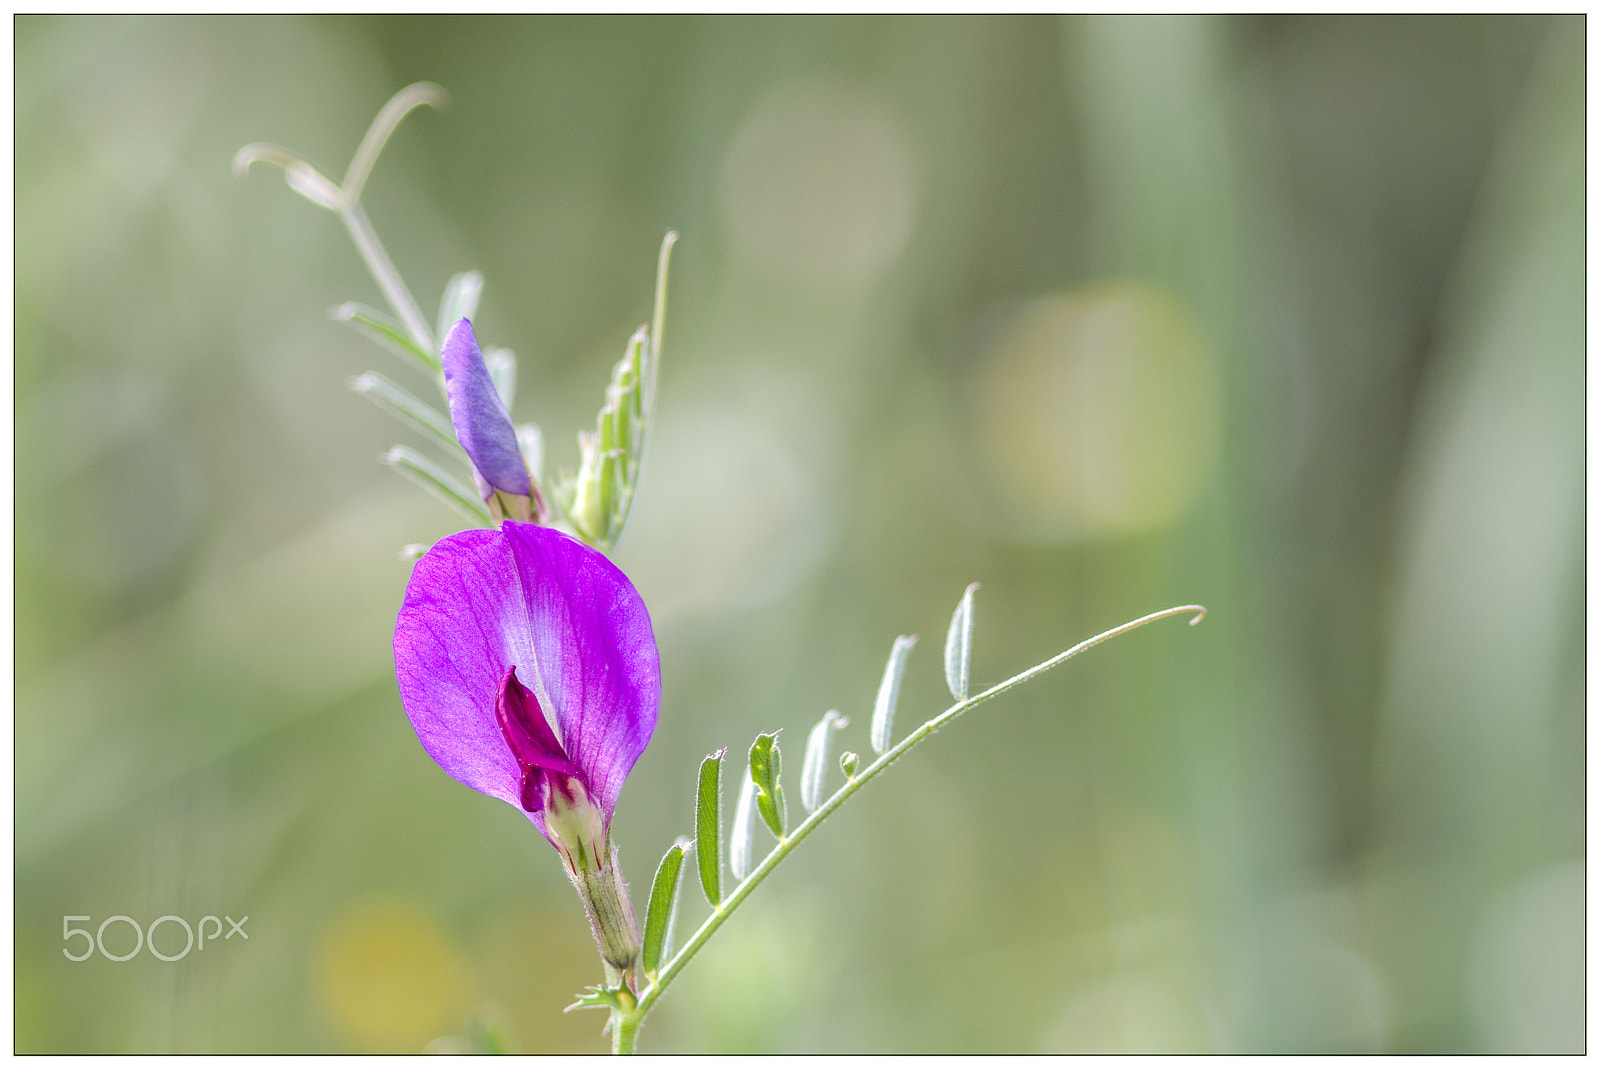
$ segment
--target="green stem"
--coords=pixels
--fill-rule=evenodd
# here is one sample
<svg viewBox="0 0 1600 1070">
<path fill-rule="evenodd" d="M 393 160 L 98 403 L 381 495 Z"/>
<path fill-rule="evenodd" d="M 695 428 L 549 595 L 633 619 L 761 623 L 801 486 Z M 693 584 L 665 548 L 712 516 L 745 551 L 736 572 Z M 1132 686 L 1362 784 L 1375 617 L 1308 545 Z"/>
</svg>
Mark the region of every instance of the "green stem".
<svg viewBox="0 0 1600 1070">
<path fill-rule="evenodd" d="M 339 212 L 359 252 L 379 286 L 418 347 L 425 352 L 435 353 L 431 331 L 403 280 L 384 249 L 360 204 L 351 199 Z"/>
<path fill-rule="evenodd" d="M 638 1035 L 644 1015 L 636 1009 L 632 1012 L 613 1011 L 611 1023 L 612 1037 L 612 1054 L 617 1055 L 631 1055 L 636 1053 Z"/>
<path fill-rule="evenodd" d="M 841 787 L 787 837 L 783 837 L 763 861 L 728 896 L 642 992 L 633 1008 L 612 1011 L 613 1051 L 620 1055 L 634 1052 L 641 1023 L 674 978 L 756 887 L 819 825 L 859 789 L 927 737 L 972 708 L 1051 669 L 1090 648 L 1156 620 L 1187 613 L 1195 614 L 1190 624 L 1197 624 L 1206 614 L 1203 606 L 1187 605 L 1159 611 L 1118 626 L 1082 642 L 1064 652 L 956 704 L 919 727 Z"/>
<path fill-rule="evenodd" d="M 421 82 L 408 86 L 389 99 L 372 123 L 353 157 L 340 188 L 343 199 L 340 213 L 358 249 L 380 287 L 418 346 L 426 352 L 436 353 L 428 320 L 422 315 L 414 299 L 380 243 L 360 203 L 365 184 L 383 148 L 401 121 L 411 110 L 424 104 L 442 107 L 448 97 L 441 88 L 431 83 Z"/>
</svg>

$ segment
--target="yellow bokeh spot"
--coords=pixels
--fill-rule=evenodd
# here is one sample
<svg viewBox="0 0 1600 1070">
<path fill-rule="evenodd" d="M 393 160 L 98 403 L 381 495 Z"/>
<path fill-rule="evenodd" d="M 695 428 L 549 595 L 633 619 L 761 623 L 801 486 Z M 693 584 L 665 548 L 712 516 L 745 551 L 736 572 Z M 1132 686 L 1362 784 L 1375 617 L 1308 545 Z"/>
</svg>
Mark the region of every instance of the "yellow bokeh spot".
<svg viewBox="0 0 1600 1070">
<path fill-rule="evenodd" d="M 973 402 L 978 451 L 993 494 L 995 529 L 1022 541 L 1051 542 L 1133 533 L 1169 523 L 1194 500 L 1214 465 L 1220 421 L 1217 370 L 1193 323 L 1165 292 L 1141 283 L 1119 282 L 1041 300 L 1024 307 L 1004 326 L 977 369 Z"/>
<path fill-rule="evenodd" d="M 316 963 L 317 994 L 326 1016 L 353 1042 L 366 1050 L 416 1052 L 447 1030 L 459 1030 L 470 996 L 467 965 L 434 918 L 405 901 L 375 898 L 361 901 L 332 920 L 321 935 Z"/>
</svg>

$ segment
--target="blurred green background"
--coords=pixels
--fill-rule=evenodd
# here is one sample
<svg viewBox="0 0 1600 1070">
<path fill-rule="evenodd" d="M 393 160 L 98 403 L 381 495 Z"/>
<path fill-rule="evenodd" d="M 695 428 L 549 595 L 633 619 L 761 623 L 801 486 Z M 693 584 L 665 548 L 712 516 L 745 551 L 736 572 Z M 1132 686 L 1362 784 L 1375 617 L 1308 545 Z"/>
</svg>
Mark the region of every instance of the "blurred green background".
<svg viewBox="0 0 1600 1070">
<path fill-rule="evenodd" d="M 601 1015 L 560 1009 L 601 973 L 580 907 L 553 852 L 516 811 L 445 778 L 420 749 L 399 707 L 388 642 L 409 566 L 397 554 L 460 525 L 374 459 L 393 442 L 422 443 L 350 390 L 350 376 L 374 367 L 425 390 L 388 355 L 323 313 L 345 299 L 380 302 L 339 222 L 259 166 L 243 182 L 229 173 L 244 144 L 270 140 L 300 152 L 336 177 L 384 100 L 413 81 L 432 80 L 451 94 L 449 107 L 413 113 L 379 162 L 366 194 L 369 216 L 430 312 L 452 273 L 480 268 L 488 279 L 476 325 L 522 361 L 515 417 L 543 424 L 550 465 L 573 465 L 612 364 L 649 312 L 656 251 L 668 229 L 680 232 L 666 334 L 660 421 L 633 524 L 617 555 L 652 609 L 664 667 L 661 727 L 621 799 L 614 830 L 638 900 L 672 838 L 690 833 L 694 765 L 784 727 L 793 777 L 807 729 L 838 707 L 852 720 L 839 745 L 864 752 L 870 705 L 894 635 L 916 632 L 898 723 L 904 732 L 946 705 L 939 653 L 950 612 L 968 582 L 980 582 L 974 687 L 987 686 L 1119 621 L 1184 601 L 1212 617 L 1193 630 L 1169 621 L 1103 648 L 972 713 L 857 798 L 777 873 L 683 975 L 647 1024 L 641 1050 L 787 1052 L 1580 1051 L 1584 1044 L 1584 20 L 1581 18 L 19 18 L 16 20 L 16 398 L 15 1047 L 28 1052 L 407 1051 L 496 1015 L 532 1051 L 604 1050 Z M 175 960 L 67 961 L 62 918 L 249 916 L 238 936 Z M 705 916 L 691 877 L 679 935 Z M 104 934 L 117 955 L 134 937 L 123 921 Z"/>
</svg>

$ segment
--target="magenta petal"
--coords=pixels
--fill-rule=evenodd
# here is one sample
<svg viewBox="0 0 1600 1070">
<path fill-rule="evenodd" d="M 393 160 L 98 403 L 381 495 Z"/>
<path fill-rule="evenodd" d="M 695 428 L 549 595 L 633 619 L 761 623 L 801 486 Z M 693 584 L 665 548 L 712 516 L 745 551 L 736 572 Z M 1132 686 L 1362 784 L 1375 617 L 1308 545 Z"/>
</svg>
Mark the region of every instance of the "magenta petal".
<svg viewBox="0 0 1600 1070">
<path fill-rule="evenodd" d="M 533 490 L 527 464 L 522 455 L 508 411 L 498 395 L 469 322 L 463 318 L 450 331 L 444 341 L 441 354 L 449 410 L 458 440 L 467 453 L 479 477 L 492 488 L 514 495 L 532 496 Z"/>
<path fill-rule="evenodd" d="M 642 600 L 626 577 L 600 553 L 550 528 L 507 521 L 500 530 L 471 529 L 441 540 L 414 567 L 393 640 L 401 700 L 424 748 L 448 774 L 468 786 L 522 808 L 522 768 L 496 713 L 510 669 L 533 699 L 567 758 L 609 822 L 624 780 L 650 740 L 657 720 L 660 692 L 659 662 L 649 618 Z M 547 751 L 550 741 L 528 738 L 523 744 Z M 528 816 L 544 831 L 542 813 Z"/>
</svg>

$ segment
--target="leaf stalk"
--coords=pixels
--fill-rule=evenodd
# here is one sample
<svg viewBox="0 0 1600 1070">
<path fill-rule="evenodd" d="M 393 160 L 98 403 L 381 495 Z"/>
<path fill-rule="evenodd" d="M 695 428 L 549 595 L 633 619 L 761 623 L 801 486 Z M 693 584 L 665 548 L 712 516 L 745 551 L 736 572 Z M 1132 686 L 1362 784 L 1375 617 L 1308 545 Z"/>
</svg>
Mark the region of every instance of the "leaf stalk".
<svg viewBox="0 0 1600 1070">
<path fill-rule="evenodd" d="M 1183 605 L 1155 612 L 1125 623 L 1090 638 L 1053 657 L 958 702 L 926 722 L 846 782 L 816 810 L 778 842 L 769 854 L 717 906 L 706 920 L 638 995 L 637 1003 L 629 1010 L 613 1009 L 611 1024 L 614 1053 L 626 1055 L 635 1051 L 640 1024 L 675 977 L 731 915 L 766 878 L 803 841 L 844 802 L 911 749 L 944 726 L 976 706 L 1042 674 L 1094 646 L 1161 619 L 1192 613 L 1191 626 L 1199 623 L 1207 613 L 1202 605 Z"/>
</svg>

